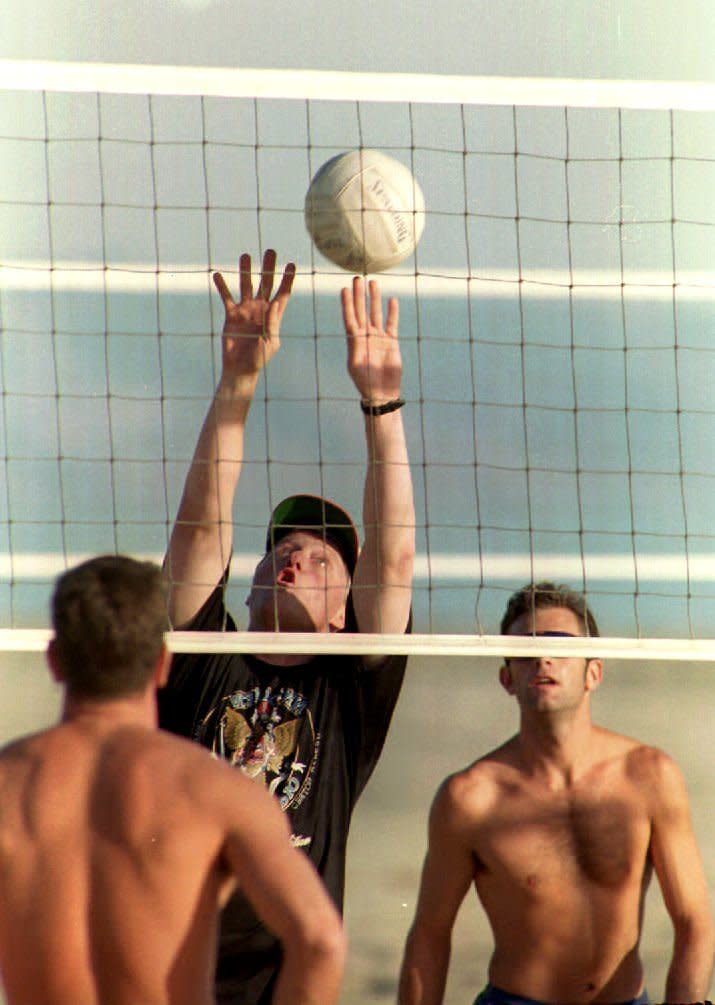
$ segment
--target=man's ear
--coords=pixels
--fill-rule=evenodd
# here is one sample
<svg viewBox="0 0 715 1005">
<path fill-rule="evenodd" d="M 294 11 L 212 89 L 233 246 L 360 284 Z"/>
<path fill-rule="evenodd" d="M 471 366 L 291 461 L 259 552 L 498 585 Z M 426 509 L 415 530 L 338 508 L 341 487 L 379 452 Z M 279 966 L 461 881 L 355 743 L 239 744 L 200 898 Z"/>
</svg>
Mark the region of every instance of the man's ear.
<svg viewBox="0 0 715 1005">
<path fill-rule="evenodd" d="M 65 680 L 58 657 L 56 640 L 54 637 L 49 641 L 46 653 L 46 659 L 52 679 L 59 684 L 63 684 Z"/>
<path fill-rule="evenodd" d="M 502 686 L 510 695 L 514 695 L 514 688 L 511 670 L 507 661 L 499 668 L 499 680 Z"/>
<path fill-rule="evenodd" d="M 329 624 L 329 628 L 330 632 L 338 632 L 344 629 L 346 621 L 346 607 L 344 606 L 341 610 L 334 615 Z"/>
<path fill-rule="evenodd" d="M 162 648 L 155 667 L 154 674 L 154 681 L 157 689 L 163 688 L 168 682 L 172 658 L 172 654 L 168 650 L 165 643 L 162 643 Z"/>
<path fill-rule="evenodd" d="M 592 691 L 598 688 L 602 682 L 604 670 L 602 660 L 595 658 L 587 660 L 586 671 L 586 676 L 585 681 L 586 691 Z"/>
</svg>

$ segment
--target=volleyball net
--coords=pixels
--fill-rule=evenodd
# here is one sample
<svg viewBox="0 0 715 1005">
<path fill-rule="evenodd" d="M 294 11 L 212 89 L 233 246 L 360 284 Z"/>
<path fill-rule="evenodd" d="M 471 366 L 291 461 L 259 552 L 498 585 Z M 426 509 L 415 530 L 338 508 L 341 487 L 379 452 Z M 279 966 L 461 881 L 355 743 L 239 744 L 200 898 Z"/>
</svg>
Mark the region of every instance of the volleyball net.
<svg viewBox="0 0 715 1005">
<path fill-rule="evenodd" d="M 715 656 L 715 563 L 713 559 L 715 460 L 713 263 L 715 255 L 715 87 L 661 82 L 573 81 L 29 63 L 0 62 L 0 306 L 2 390 L 0 452 L 0 648 L 33 649 L 44 643 L 51 583 L 58 572 L 87 555 L 114 551 L 162 559 L 199 429 L 218 378 L 222 307 L 209 278 L 217 268 L 235 285 L 238 254 L 250 250 L 256 264 L 268 246 L 298 265 L 294 292 L 283 323 L 280 352 L 267 370 L 250 417 L 235 523 L 236 553 L 227 603 L 239 616 L 274 503 L 295 491 L 319 492 L 348 508 L 359 524 L 365 457 L 355 391 L 347 375 L 338 293 L 350 277 L 319 256 L 304 229 L 303 202 L 310 180 L 322 163 L 343 150 L 377 147 L 410 167 L 425 195 L 427 225 L 413 258 L 379 277 L 383 294 L 400 298 L 406 428 L 416 494 L 418 547 L 412 639 L 311 637 L 309 651 L 380 646 L 402 651 L 493 655 L 504 650 L 495 633 L 509 594 L 526 583 L 549 579 L 584 592 L 602 627 L 599 654 L 636 658 L 709 659 Z M 249 651 L 295 650 L 298 638 L 198 640 L 176 633 L 175 647 L 229 645 Z M 554 640 L 568 653 L 593 641 Z"/>
</svg>

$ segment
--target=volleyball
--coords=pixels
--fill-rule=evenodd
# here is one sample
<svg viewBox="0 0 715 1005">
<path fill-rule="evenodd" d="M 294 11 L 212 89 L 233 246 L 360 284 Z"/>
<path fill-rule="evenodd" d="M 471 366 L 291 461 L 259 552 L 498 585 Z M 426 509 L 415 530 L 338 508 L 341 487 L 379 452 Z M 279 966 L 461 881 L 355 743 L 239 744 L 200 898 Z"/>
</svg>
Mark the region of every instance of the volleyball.
<svg viewBox="0 0 715 1005">
<path fill-rule="evenodd" d="M 327 161 L 315 174 L 306 195 L 304 212 L 306 227 L 318 251 L 333 263 L 350 272 L 357 273 L 382 272 L 395 266 L 412 254 L 421 237 L 425 222 L 423 194 L 411 171 L 399 161 L 377 150 L 360 149 L 340 154 Z"/>
</svg>

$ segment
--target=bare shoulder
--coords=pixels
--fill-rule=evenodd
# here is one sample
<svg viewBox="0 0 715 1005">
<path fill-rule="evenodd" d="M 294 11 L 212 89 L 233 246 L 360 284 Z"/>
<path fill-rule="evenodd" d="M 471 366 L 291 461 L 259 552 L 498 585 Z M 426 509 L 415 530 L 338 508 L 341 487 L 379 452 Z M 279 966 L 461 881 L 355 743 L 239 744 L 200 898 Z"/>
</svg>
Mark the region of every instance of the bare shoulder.
<svg viewBox="0 0 715 1005">
<path fill-rule="evenodd" d="M 270 819 L 283 817 L 279 810 L 275 798 L 223 758 L 216 757 L 198 743 L 161 731 L 153 731 L 147 739 L 144 753 L 145 765 L 142 773 L 151 768 L 149 777 L 156 781 L 155 763 L 161 775 L 166 774 L 175 793 L 184 797 L 193 814 L 204 812 L 228 827 L 248 825 L 255 816 L 270 815 Z"/>
<path fill-rule="evenodd" d="M 490 814 L 506 788 L 514 783 L 516 775 L 513 756 L 513 739 L 471 763 L 463 769 L 448 776 L 437 791 L 433 805 L 433 813 L 438 813 L 455 824 L 462 823 L 473 825 Z"/>
<path fill-rule="evenodd" d="M 170 779 L 172 788 L 186 793 L 200 801 L 203 795 L 209 796 L 217 788 L 228 786 L 240 787 L 244 779 L 222 759 L 214 757 L 210 752 L 197 743 L 164 731 L 151 729 L 117 734 L 111 754 L 118 763 L 123 763 L 127 769 L 140 777 L 146 775 L 155 784 L 159 778 Z"/>
<path fill-rule="evenodd" d="M 622 764 L 624 778 L 655 801 L 661 801 L 673 795 L 679 796 L 685 792 L 685 781 L 681 770 L 675 760 L 664 750 L 631 737 L 604 730 L 598 730 L 606 757 L 615 759 Z"/>
<path fill-rule="evenodd" d="M 607 753 L 622 759 L 626 773 L 635 781 L 650 782 L 667 781 L 669 776 L 680 776 L 680 770 L 672 757 L 663 750 L 632 737 L 601 729 L 599 733 Z"/>
<path fill-rule="evenodd" d="M 32 772 L 33 766 L 39 753 L 38 742 L 39 737 L 33 735 L 13 741 L 0 749 L 0 793 L 3 793 L 3 804 L 6 805 L 6 795 L 9 787 L 24 786 L 28 774 Z"/>
<path fill-rule="evenodd" d="M 25 785 L 25 779 L 42 771 L 46 764 L 53 765 L 57 749 L 62 746 L 63 733 L 61 727 L 56 726 L 15 739 L 0 749 L 0 785 Z"/>
<path fill-rule="evenodd" d="M 655 806 L 661 806 L 673 802 L 687 802 L 687 788 L 683 773 L 674 758 L 658 747 L 640 744 L 628 755 L 627 768 L 629 776 L 650 798 Z"/>
</svg>

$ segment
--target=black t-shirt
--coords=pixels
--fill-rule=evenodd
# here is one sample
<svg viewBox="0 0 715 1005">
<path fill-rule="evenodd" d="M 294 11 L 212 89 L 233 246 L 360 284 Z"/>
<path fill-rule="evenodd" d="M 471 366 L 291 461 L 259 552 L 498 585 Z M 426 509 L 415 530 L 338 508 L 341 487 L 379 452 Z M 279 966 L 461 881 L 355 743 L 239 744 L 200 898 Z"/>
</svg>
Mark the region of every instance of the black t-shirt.
<svg viewBox="0 0 715 1005">
<path fill-rule="evenodd" d="M 342 910 L 347 836 L 352 811 L 379 758 L 404 677 L 406 656 L 389 656 L 375 667 L 366 668 L 361 656 L 322 656 L 293 667 L 276 667 L 250 655 L 230 654 L 197 655 L 175 654 L 168 686 L 159 695 L 160 726 L 199 742 L 268 788 L 288 814 L 294 842 L 311 858 L 338 907 Z M 240 893 L 229 902 L 222 918 L 217 975 L 217 994 L 220 1005 L 246 1005 L 269 1000 L 270 985 L 281 960 L 278 942 L 264 928 Z M 218 586 L 189 626 L 188 630 L 237 630 L 223 603 L 223 587 Z"/>
</svg>

